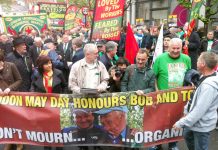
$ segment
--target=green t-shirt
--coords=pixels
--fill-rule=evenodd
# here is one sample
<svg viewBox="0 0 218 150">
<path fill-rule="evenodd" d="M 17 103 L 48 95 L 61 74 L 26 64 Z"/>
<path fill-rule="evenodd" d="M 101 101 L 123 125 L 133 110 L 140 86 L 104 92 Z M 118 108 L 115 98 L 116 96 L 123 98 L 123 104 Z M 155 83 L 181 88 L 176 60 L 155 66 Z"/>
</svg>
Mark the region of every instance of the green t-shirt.
<svg viewBox="0 0 218 150">
<path fill-rule="evenodd" d="M 180 57 L 175 59 L 174 59 L 170 57 L 168 52 L 166 53 L 164 53 L 158 57 L 155 61 L 154 66 L 153 64 L 153 69 L 156 76 L 158 89 L 161 90 L 179 87 L 183 86 L 183 84 L 185 73 L 187 70 L 191 69 L 191 62 L 190 57 L 181 53 Z"/>
</svg>

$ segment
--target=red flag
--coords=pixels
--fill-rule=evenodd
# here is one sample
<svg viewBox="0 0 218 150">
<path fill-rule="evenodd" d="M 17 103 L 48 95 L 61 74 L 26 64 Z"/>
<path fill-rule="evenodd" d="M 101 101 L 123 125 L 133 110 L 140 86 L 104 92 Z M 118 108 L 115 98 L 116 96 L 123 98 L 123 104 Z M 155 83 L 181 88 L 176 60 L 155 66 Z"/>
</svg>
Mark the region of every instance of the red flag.
<svg viewBox="0 0 218 150">
<path fill-rule="evenodd" d="M 139 48 L 135 38 L 133 32 L 129 23 L 128 22 L 127 31 L 126 37 L 125 48 L 125 58 L 132 64 L 134 64 L 134 61 Z"/>
<path fill-rule="evenodd" d="M 188 40 L 195 26 L 195 19 L 192 19 L 188 26 L 187 32 L 184 36 L 185 40 Z M 188 46 L 186 45 L 184 45 L 183 49 L 183 53 L 187 55 L 188 55 Z"/>
<path fill-rule="evenodd" d="M 185 38 L 189 38 L 195 26 L 195 19 L 192 19 L 188 26 L 187 33 L 187 37 Z"/>
</svg>

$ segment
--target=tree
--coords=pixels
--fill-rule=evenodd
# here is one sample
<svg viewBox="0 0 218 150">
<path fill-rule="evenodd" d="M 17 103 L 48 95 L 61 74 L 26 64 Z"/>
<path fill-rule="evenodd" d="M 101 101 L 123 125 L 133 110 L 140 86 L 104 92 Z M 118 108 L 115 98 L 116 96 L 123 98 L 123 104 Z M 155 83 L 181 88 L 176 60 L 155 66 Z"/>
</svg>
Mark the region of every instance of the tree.
<svg viewBox="0 0 218 150">
<path fill-rule="evenodd" d="M 212 22 L 213 18 L 211 17 L 218 13 L 218 0 L 203 0 L 203 6 L 205 6 L 205 16 L 199 15 L 201 14 L 196 14 L 196 19 L 197 19 L 201 20 L 204 24 L 205 30 L 207 31 L 208 29 L 208 25 Z M 191 10 L 192 6 L 192 3 L 188 0 L 177 0 L 179 3 L 180 4 L 186 8 L 190 10 Z"/>
<path fill-rule="evenodd" d="M 11 8 L 12 3 L 13 4 L 12 0 L 6 0 L 8 1 L 2 0 L 0 0 L 0 2 L 3 12 L 10 12 Z"/>
</svg>

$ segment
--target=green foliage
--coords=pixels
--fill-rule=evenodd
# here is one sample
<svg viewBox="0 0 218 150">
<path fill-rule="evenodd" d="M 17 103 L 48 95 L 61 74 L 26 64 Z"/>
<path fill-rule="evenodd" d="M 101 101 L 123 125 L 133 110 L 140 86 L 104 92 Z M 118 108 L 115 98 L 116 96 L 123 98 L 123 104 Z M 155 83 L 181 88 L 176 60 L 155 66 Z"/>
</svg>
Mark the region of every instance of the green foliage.
<svg viewBox="0 0 218 150">
<path fill-rule="evenodd" d="M 11 5 L 12 4 L 12 0 L 0 0 L 0 4 L 2 5 L 3 4 Z"/>
<path fill-rule="evenodd" d="M 205 6 L 205 17 L 201 15 L 197 14 L 195 14 L 196 19 L 202 20 L 201 21 L 205 24 L 207 24 L 211 22 L 212 21 L 211 16 L 216 15 L 214 14 L 218 13 L 218 0 L 203 0 L 203 6 Z M 181 5 L 190 10 L 191 10 L 192 6 L 192 3 L 188 1 L 190 0 L 177 0 L 179 3 Z"/>
<path fill-rule="evenodd" d="M 188 9 L 191 9 L 192 5 L 191 2 L 190 2 L 186 0 L 177 0 L 179 3 L 181 5 Z"/>
<path fill-rule="evenodd" d="M 128 125 L 131 127 L 129 128 L 133 128 L 141 130 L 143 126 L 143 120 L 144 112 L 143 108 L 142 108 L 138 106 L 129 106 L 128 109 L 129 110 L 127 119 Z"/>
<path fill-rule="evenodd" d="M 63 127 L 68 127 L 72 126 L 72 121 L 71 112 L 69 108 L 63 108 L 61 109 L 60 110 L 60 119 L 61 129 L 65 128 Z"/>
<path fill-rule="evenodd" d="M 66 128 L 64 127 L 69 127 L 75 125 L 75 123 L 74 123 L 71 111 L 71 105 L 70 103 L 68 108 L 61 108 L 60 111 L 60 123 L 61 129 Z M 64 94 L 59 96 L 62 97 L 60 96 L 66 97 L 66 95 Z M 68 98 L 70 99 L 71 98 L 68 94 Z"/>
<path fill-rule="evenodd" d="M 87 7 L 91 10 L 95 9 L 94 8 L 95 2 L 95 0 L 69 0 L 69 4 L 72 4 L 78 6 L 79 8 L 86 7 Z"/>
<path fill-rule="evenodd" d="M 58 3 L 64 3 L 66 1 L 64 0 L 57 0 Z"/>
<path fill-rule="evenodd" d="M 13 3 L 12 0 L 0 0 L 0 5 L 1 5 L 4 12 L 10 12 L 11 11 L 11 7 Z"/>
</svg>

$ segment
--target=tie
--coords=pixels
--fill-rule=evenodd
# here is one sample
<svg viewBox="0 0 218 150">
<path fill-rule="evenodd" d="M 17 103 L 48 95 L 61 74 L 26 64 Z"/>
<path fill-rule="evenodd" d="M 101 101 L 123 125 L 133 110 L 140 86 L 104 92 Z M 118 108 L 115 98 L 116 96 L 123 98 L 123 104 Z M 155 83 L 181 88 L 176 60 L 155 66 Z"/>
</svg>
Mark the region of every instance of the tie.
<svg viewBox="0 0 218 150">
<path fill-rule="evenodd" d="M 30 72 L 30 70 L 28 66 L 27 57 L 25 56 L 23 56 L 26 67 L 27 71 Z"/>
<path fill-rule="evenodd" d="M 67 50 L 67 43 L 64 43 L 64 48 L 63 46 L 64 52 L 65 54 Z"/>
<path fill-rule="evenodd" d="M 37 52 L 39 55 L 41 51 L 39 47 L 37 47 Z"/>
</svg>

